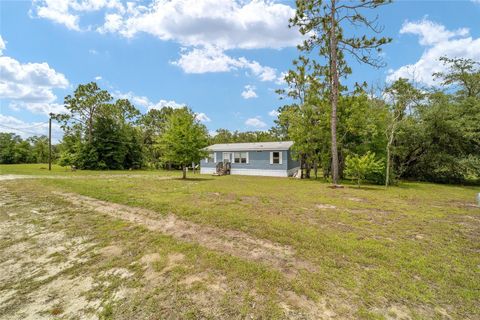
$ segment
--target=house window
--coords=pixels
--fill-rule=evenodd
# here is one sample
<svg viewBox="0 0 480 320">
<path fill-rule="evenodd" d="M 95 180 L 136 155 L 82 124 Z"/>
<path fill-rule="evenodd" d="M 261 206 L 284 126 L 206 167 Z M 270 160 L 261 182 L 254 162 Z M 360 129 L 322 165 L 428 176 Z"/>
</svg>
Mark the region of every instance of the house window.
<svg viewBox="0 0 480 320">
<path fill-rule="evenodd" d="M 230 162 L 231 160 L 231 153 L 229 152 L 223 152 L 223 162 Z"/>
<path fill-rule="evenodd" d="M 235 152 L 234 155 L 234 163 L 247 163 L 247 153 L 245 152 Z"/>
<path fill-rule="evenodd" d="M 215 158 L 214 153 L 210 153 L 208 154 L 207 163 L 213 163 L 215 162 Z"/>
<path fill-rule="evenodd" d="M 280 152 L 272 152 L 272 163 L 275 164 L 280 164 Z"/>
</svg>

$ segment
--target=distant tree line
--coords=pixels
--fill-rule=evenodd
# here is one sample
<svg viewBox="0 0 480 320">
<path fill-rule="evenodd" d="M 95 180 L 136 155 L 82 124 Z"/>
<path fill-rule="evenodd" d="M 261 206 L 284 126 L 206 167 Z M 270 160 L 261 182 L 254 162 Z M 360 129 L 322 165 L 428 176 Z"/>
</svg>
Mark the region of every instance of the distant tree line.
<svg viewBox="0 0 480 320">
<path fill-rule="evenodd" d="M 353 164 L 360 168 L 362 158 L 371 162 L 371 168 L 364 169 L 365 173 L 363 179 L 388 184 L 399 179 L 407 179 L 449 183 L 480 182 L 480 63 L 467 59 L 451 59 L 445 57 L 441 59 L 448 71 L 432 75 L 442 84 L 441 88 L 419 88 L 405 79 L 399 79 L 376 94 L 366 91 L 364 87 L 358 87 L 350 94 L 343 94 L 339 97 L 337 113 L 337 142 L 340 178 L 351 177 Z M 323 177 L 332 177 L 331 130 L 331 109 L 328 90 L 315 81 L 314 69 L 308 59 L 302 58 L 294 62 L 295 70 L 290 71 L 286 78 L 289 88 L 280 92 L 281 96 L 289 96 L 293 102 L 285 105 L 278 109 L 279 114 L 275 127 L 270 131 L 282 140 L 294 140 L 294 156 L 302 161 L 306 178 L 310 177 L 311 173 L 321 169 Z M 383 163 L 383 170 L 379 170 L 378 163 L 370 160 L 372 154 Z M 301 98 L 298 92 L 298 84 L 301 80 L 305 82 Z"/>
<path fill-rule="evenodd" d="M 209 137 L 206 127 L 198 121 L 191 109 L 166 107 L 159 110 L 153 108 L 143 115 L 126 99 L 114 100 L 110 94 L 93 83 L 78 86 L 72 96 L 65 97 L 65 106 L 69 113 L 54 116 L 64 130 L 63 140 L 52 147 L 53 160 L 60 165 L 88 169 L 182 168 L 199 163 L 205 152 L 201 149 L 210 144 L 294 140 L 293 157 L 301 161 L 305 179 L 314 176 L 332 179 L 331 118 L 331 107 L 327 89 L 311 75 L 315 70 L 310 60 L 302 58 L 294 62 L 295 69 L 286 76 L 287 89 L 279 91 L 280 96 L 288 98 L 289 102 L 278 109 L 279 114 L 274 126 L 270 130 L 241 132 L 219 129 Z M 399 79 L 375 94 L 366 91 L 364 87 L 358 87 L 350 94 L 340 95 L 337 112 L 337 142 L 340 179 L 351 178 L 359 182 L 364 180 L 390 184 L 401 179 L 406 179 L 448 183 L 480 183 L 480 67 L 478 62 L 466 59 L 441 58 L 447 71 L 433 75 L 443 84 L 442 88 L 419 88 L 405 79 Z M 0 133 L 0 164 L 48 162 L 48 137 L 36 136 L 24 139 L 14 133 Z"/>
<path fill-rule="evenodd" d="M 0 132 L 0 164 L 36 163 L 46 163 L 48 160 L 48 138 L 45 136 L 33 136 L 23 140 L 20 136 L 13 133 L 6 133 Z M 57 153 L 57 147 L 52 147 L 52 154 L 54 157 Z"/>
</svg>

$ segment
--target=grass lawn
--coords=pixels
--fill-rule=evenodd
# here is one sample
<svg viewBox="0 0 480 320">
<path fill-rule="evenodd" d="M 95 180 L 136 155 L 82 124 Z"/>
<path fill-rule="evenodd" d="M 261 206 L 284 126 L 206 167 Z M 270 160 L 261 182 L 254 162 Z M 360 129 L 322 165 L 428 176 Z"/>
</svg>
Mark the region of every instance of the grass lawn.
<svg viewBox="0 0 480 320">
<path fill-rule="evenodd" d="M 368 185 L 359 189 L 352 185 L 333 191 L 327 183 L 280 178 L 233 176 L 216 177 L 189 173 L 189 180 L 181 181 L 181 172 L 163 171 L 69 171 L 55 165 L 50 173 L 45 165 L 0 165 L 0 231 L 0 318 L 68 317 L 81 311 L 86 316 L 121 319 L 138 318 L 196 318 L 391 319 L 479 319 L 480 314 L 480 208 L 475 206 L 475 196 L 480 188 L 408 182 L 390 188 Z M 48 291 L 54 297 L 47 302 L 41 299 Z M 14 175 L 27 175 L 21 179 Z"/>
</svg>

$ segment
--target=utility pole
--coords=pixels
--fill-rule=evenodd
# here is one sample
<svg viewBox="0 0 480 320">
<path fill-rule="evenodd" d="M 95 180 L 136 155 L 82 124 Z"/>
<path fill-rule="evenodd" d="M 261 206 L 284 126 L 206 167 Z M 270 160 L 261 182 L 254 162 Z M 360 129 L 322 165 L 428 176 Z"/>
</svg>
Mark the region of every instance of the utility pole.
<svg viewBox="0 0 480 320">
<path fill-rule="evenodd" d="M 51 131 L 52 115 L 54 114 L 50 113 L 49 116 L 50 116 L 49 119 L 49 155 L 48 160 L 49 158 L 49 163 L 48 170 L 51 171 Z"/>
</svg>

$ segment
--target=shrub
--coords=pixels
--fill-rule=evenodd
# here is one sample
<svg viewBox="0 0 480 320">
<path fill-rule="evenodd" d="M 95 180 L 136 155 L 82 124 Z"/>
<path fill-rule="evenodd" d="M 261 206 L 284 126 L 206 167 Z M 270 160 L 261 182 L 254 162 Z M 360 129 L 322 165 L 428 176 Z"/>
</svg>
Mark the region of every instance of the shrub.
<svg viewBox="0 0 480 320">
<path fill-rule="evenodd" d="M 375 153 L 368 152 L 362 156 L 355 155 L 351 156 L 347 156 L 345 161 L 346 165 L 345 174 L 351 178 L 357 181 L 358 188 L 360 186 L 361 182 L 369 176 L 376 176 L 382 174 L 384 167 L 384 163 L 382 159 L 376 160 L 375 157 Z"/>
</svg>

